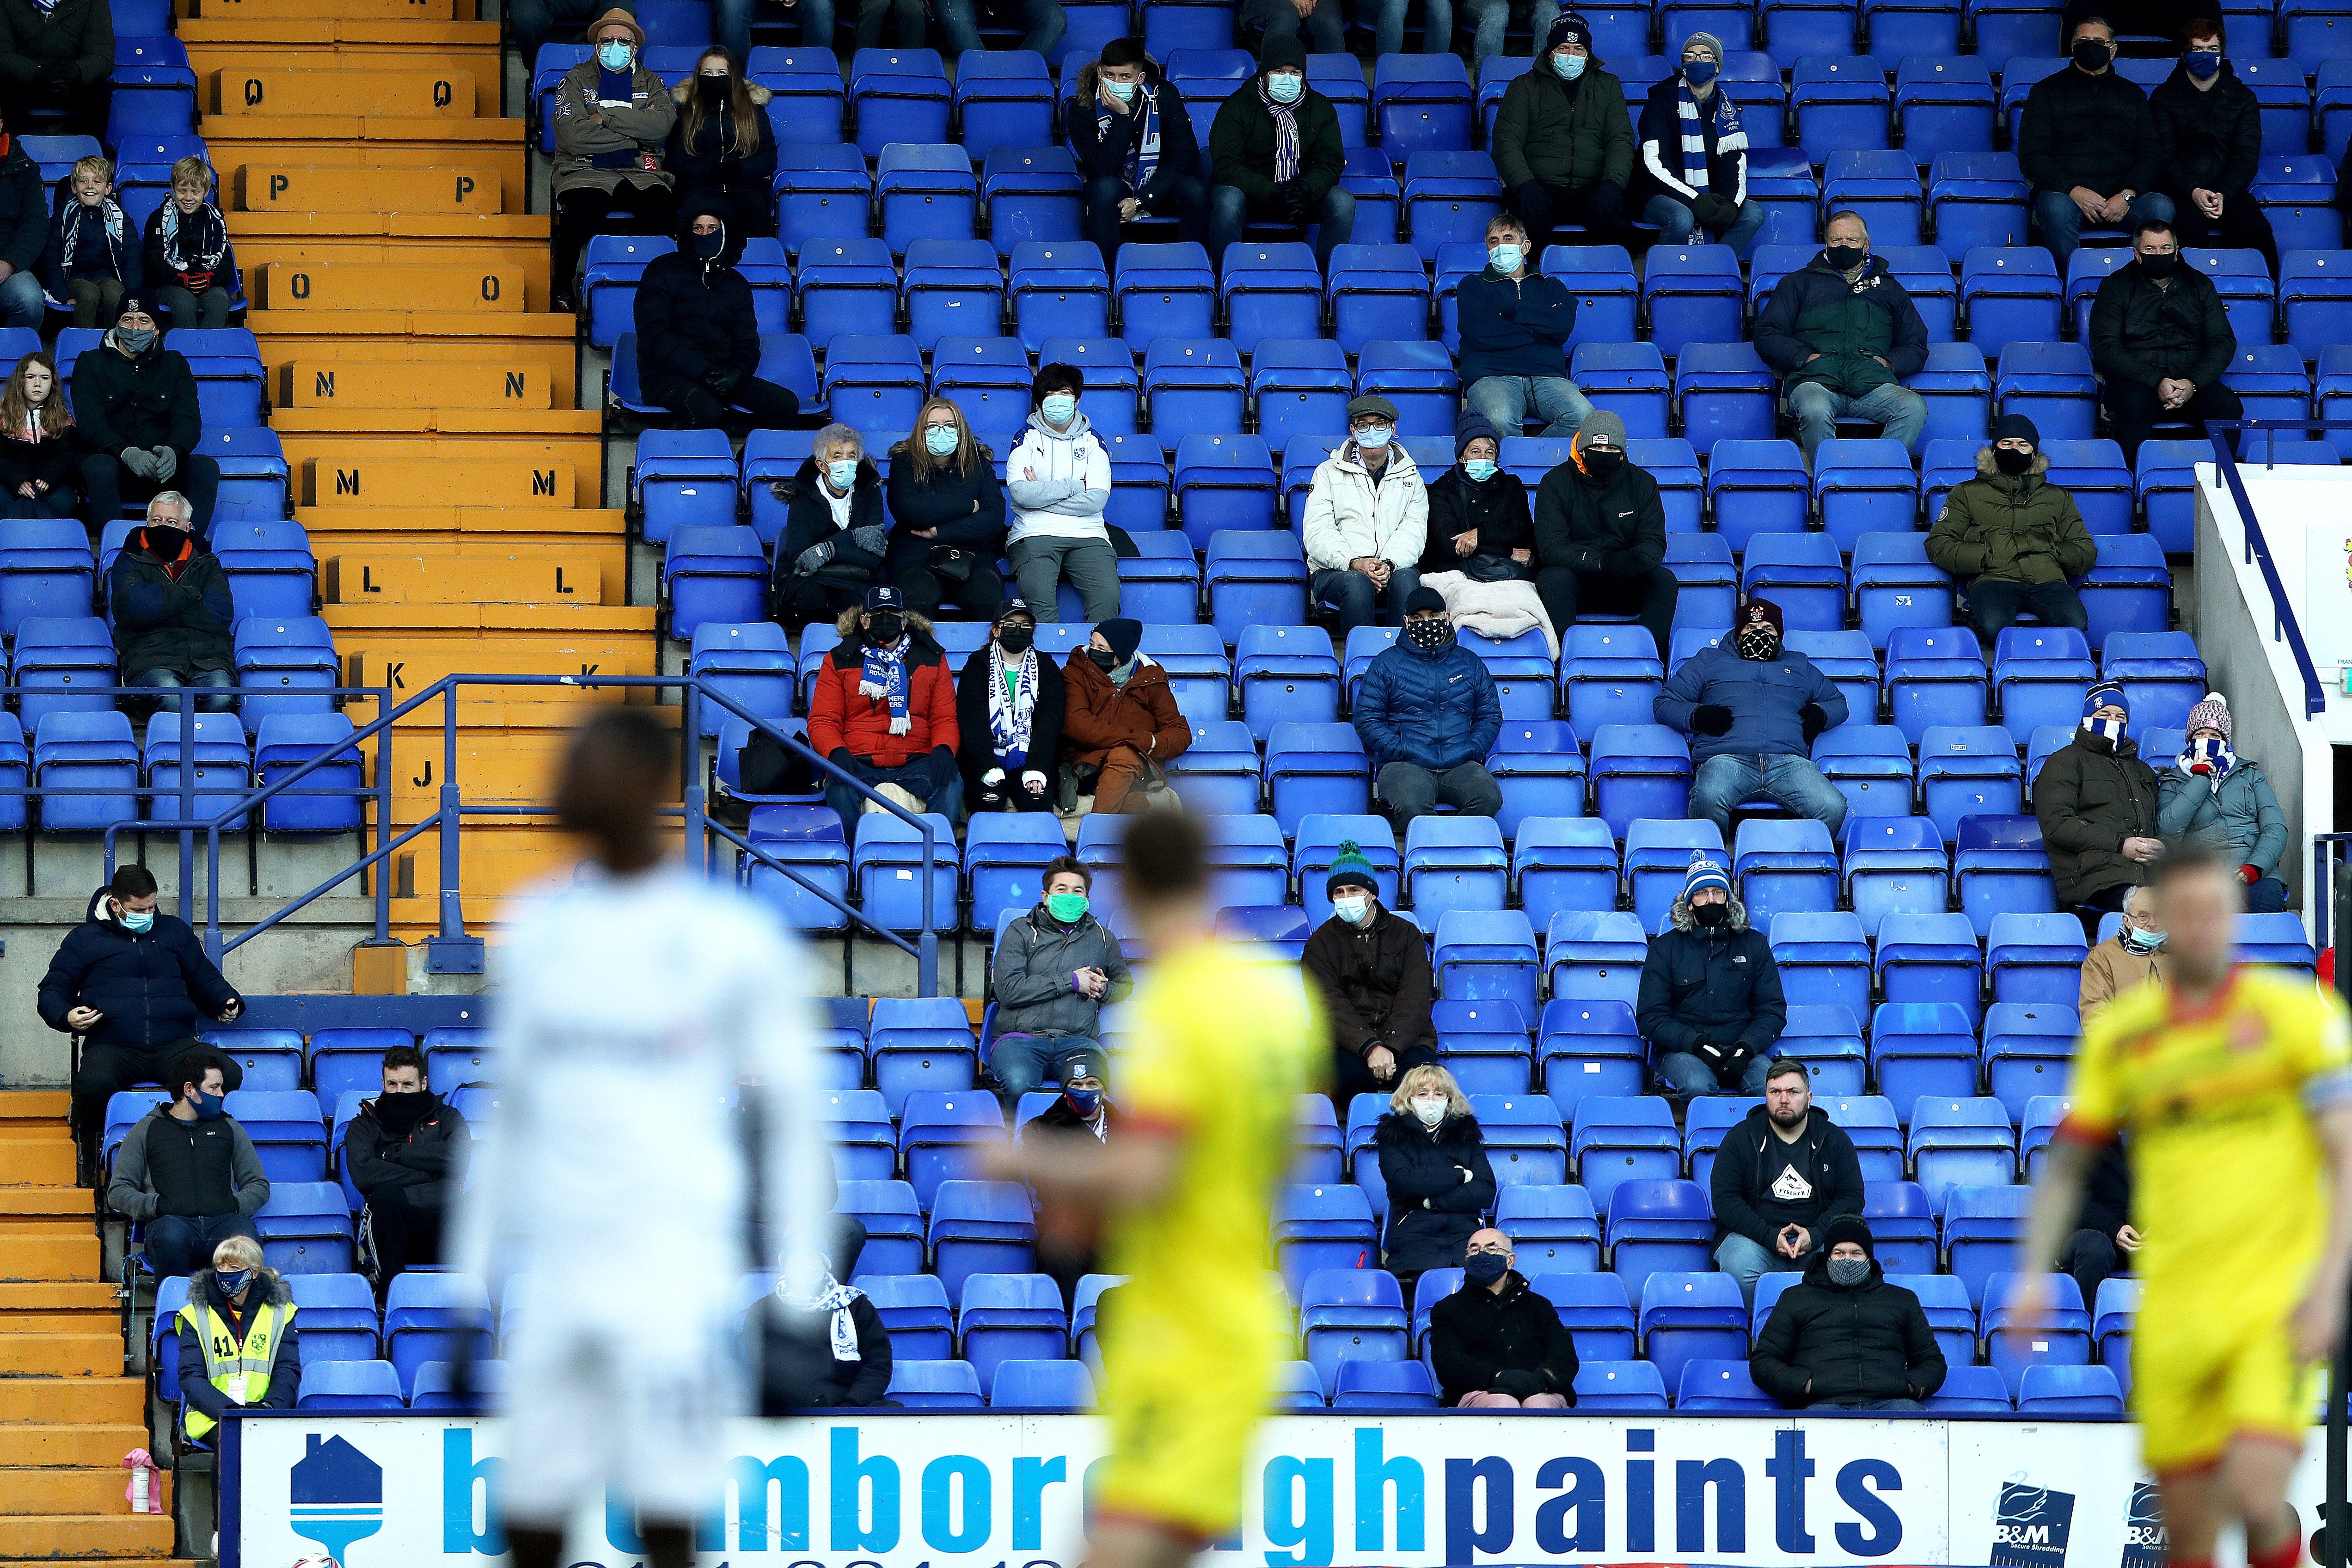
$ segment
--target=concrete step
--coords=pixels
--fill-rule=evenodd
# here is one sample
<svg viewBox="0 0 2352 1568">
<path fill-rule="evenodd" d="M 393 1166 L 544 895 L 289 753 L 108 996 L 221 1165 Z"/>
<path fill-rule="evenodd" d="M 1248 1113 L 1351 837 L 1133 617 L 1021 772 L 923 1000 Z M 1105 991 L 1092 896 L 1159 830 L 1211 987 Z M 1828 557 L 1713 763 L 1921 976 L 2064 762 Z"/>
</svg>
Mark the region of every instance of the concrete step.
<svg viewBox="0 0 2352 1568">
<path fill-rule="evenodd" d="M 103 1307 L 48 1312 L 19 1312 L 0 1316 L 0 1336 L 26 1336 L 104 1334 L 109 1340 L 120 1340 L 121 1316 L 118 1307 L 110 1304 Z M 0 1375 L 9 1375 L 7 1369 L 0 1368 Z"/>
<path fill-rule="evenodd" d="M 123 1366 L 122 1345 L 119 1322 L 107 1333 L 57 1331 L 16 1332 L 13 1322 L 0 1320 L 0 1377 L 60 1377 L 120 1376 Z"/>
<path fill-rule="evenodd" d="M 15 1130 L 26 1124 L 0 1121 L 0 1175 L 9 1184 L 23 1184 L 38 1186 L 70 1185 L 77 1175 L 74 1148 L 69 1138 L 60 1131 L 31 1137 Z M 9 1189 L 0 1185 L 0 1193 Z"/>
<path fill-rule="evenodd" d="M 0 1250 L 0 1280 L 87 1280 L 98 1278 L 100 1262 L 100 1246 L 96 1234 L 33 1236 Z"/>
<path fill-rule="evenodd" d="M 119 1312 L 117 1287 L 95 1280 L 59 1280 L 0 1282 L 0 1312 L 44 1312 L 100 1310 L 110 1313 Z"/>
<path fill-rule="evenodd" d="M 0 1127 L 13 1121 L 34 1121 L 53 1123 L 61 1130 L 68 1112 L 69 1097 L 66 1090 L 0 1091 Z"/>
<path fill-rule="evenodd" d="M 104 1556 L 152 1560 L 170 1557 L 174 1542 L 174 1523 L 169 1515 L 131 1515 L 127 1513 L 0 1516 L 0 1555 L 15 1557 L 85 1559 Z"/>
<path fill-rule="evenodd" d="M 144 1411 L 145 1388 L 142 1380 L 117 1375 L 108 1378 L 41 1379 L 37 1378 L 0 1378 L 0 1426 L 20 1427 L 30 1425 L 68 1426 L 97 1421 L 117 1423 L 123 1432 L 139 1432 Z M 118 1462 L 121 1453 L 145 1444 L 135 1441 L 125 1444 L 107 1463 Z M 16 1448 L 13 1433 L 8 1447 L 13 1455 Z"/>
<path fill-rule="evenodd" d="M 122 1456 L 134 1449 L 149 1447 L 150 1435 L 144 1422 L 30 1425 L 11 1429 L 8 1445 L 10 1457 L 27 1468 L 102 1468 L 119 1466 Z M 0 1540 L 0 1557 L 32 1555 Z M 0 1389 L 7 1388 L 11 1380 L 0 1379 Z"/>
<path fill-rule="evenodd" d="M 131 1515 L 126 1496 L 128 1472 L 120 1468 L 110 1469 L 0 1469 L 0 1515 Z M 169 1471 L 159 1471 L 156 1479 L 162 1512 L 169 1517 L 173 1477 Z"/>
<path fill-rule="evenodd" d="M 70 1217 L 89 1223 L 96 1210 L 90 1191 L 68 1184 L 0 1186 L 0 1231 L 27 1221 Z M 0 1147 L 0 1158 L 14 1151 Z"/>
</svg>

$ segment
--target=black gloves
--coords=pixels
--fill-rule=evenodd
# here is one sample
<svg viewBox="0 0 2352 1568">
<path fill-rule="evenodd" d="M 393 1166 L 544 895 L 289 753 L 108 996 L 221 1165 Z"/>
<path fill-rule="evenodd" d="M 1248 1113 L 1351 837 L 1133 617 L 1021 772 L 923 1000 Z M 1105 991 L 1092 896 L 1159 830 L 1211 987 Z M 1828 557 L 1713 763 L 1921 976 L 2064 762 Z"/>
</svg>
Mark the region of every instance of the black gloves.
<svg viewBox="0 0 2352 1568">
<path fill-rule="evenodd" d="M 1809 746 L 1828 726 L 1826 711 L 1816 703 L 1807 702 L 1798 710 L 1803 739 Z"/>
<path fill-rule="evenodd" d="M 1514 188 L 1511 194 L 1515 211 L 1531 229 L 1547 229 L 1550 226 L 1551 213 L 1549 193 L 1540 182 L 1530 180 Z"/>
<path fill-rule="evenodd" d="M 1710 191 L 1699 195 L 1691 205 L 1698 223 L 1709 230 L 1718 234 L 1728 229 L 1738 218 L 1738 205 L 1727 198 Z"/>
<path fill-rule="evenodd" d="M 1727 732 L 1734 721 L 1734 716 L 1727 706 L 1710 703 L 1701 705 L 1694 710 L 1691 720 L 1692 728 L 1696 732 L 1709 736 L 1720 736 Z"/>
<path fill-rule="evenodd" d="M 1595 184 L 1587 194 L 1585 203 L 1586 217 L 1596 226 L 1613 226 L 1622 219 L 1624 210 L 1624 189 L 1603 179 Z"/>
<path fill-rule="evenodd" d="M 1295 178 L 1276 184 L 1275 204 L 1283 213 L 1287 221 L 1302 227 L 1310 225 L 1313 217 L 1313 204 L 1300 181 Z"/>
<path fill-rule="evenodd" d="M 1753 1053 L 1748 1048 L 1736 1043 L 1718 1046 L 1706 1041 L 1697 1043 L 1696 1052 L 1716 1074 L 1719 1086 L 1736 1088 Z"/>
<path fill-rule="evenodd" d="M 1546 1392 L 1543 1373 L 1530 1370 L 1507 1369 L 1497 1373 L 1493 1379 L 1492 1391 L 1522 1399 Z"/>
<path fill-rule="evenodd" d="M 702 380 L 704 384 L 715 394 L 724 396 L 741 380 L 741 372 L 729 367 L 715 366 L 705 372 Z"/>
<path fill-rule="evenodd" d="M 856 770 L 856 757 L 846 747 L 837 747 L 828 754 L 827 760 L 838 767 L 854 773 Z"/>
</svg>

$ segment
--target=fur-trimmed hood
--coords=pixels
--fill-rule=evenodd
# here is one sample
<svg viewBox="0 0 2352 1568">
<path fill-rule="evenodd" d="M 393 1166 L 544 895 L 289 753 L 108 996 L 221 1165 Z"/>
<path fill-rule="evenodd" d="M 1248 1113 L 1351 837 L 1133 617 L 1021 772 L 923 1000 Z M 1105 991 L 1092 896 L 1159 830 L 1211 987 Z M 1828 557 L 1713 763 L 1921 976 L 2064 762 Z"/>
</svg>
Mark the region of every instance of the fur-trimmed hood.
<svg viewBox="0 0 2352 1568">
<path fill-rule="evenodd" d="M 1676 897 L 1670 910 L 1670 921 L 1673 929 L 1684 931 L 1694 931 L 1698 930 L 1689 904 L 1687 893 Z M 1747 911 L 1735 885 L 1729 892 L 1729 919 L 1721 930 L 1735 931 L 1748 930 L 1749 925 Z"/>
<path fill-rule="evenodd" d="M 842 646 L 846 646 L 859 636 L 858 620 L 863 612 L 863 605 L 853 605 L 842 611 L 836 617 L 835 626 L 842 639 Z M 909 632 L 927 639 L 935 640 L 933 621 L 919 613 L 908 610 L 904 612 L 906 624 Z"/>
<path fill-rule="evenodd" d="M 746 80 L 747 96 L 755 106 L 764 109 L 771 101 L 772 95 L 770 89 L 757 83 Z M 683 106 L 691 96 L 693 81 L 691 78 L 669 89 L 674 102 Z"/>
<path fill-rule="evenodd" d="M 1979 449 L 1975 458 L 1975 470 L 1978 477 L 1983 479 L 2000 479 L 2009 477 L 2001 473 L 1995 462 L 1993 447 L 1989 444 Z M 2025 477 L 2046 478 L 2050 461 L 2045 452 L 2037 449 Z"/>
<path fill-rule="evenodd" d="M 265 1290 L 264 1304 L 284 1305 L 291 1301 L 290 1288 L 281 1275 L 265 1264 L 255 1271 L 257 1284 Z M 209 1301 L 212 1298 L 215 1271 L 208 1266 L 194 1272 L 190 1277 L 190 1300 Z"/>
</svg>

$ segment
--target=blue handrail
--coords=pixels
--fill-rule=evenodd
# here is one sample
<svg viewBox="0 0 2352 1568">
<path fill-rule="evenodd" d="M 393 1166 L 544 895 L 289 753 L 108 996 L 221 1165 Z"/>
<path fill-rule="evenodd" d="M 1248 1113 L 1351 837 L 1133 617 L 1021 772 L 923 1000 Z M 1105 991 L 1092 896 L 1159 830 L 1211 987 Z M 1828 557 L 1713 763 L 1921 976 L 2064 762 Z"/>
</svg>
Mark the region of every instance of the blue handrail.
<svg viewBox="0 0 2352 1568">
<path fill-rule="evenodd" d="M 2326 694 L 2301 629 L 2289 605 L 2284 586 L 2225 437 L 2231 432 L 2352 429 L 2352 421 L 2309 419 L 2242 419 L 2232 421 L 2206 420 L 2205 426 L 2216 459 L 2217 468 L 2244 526 L 2246 560 L 2258 565 L 2271 596 L 2274 611 L 2273 641 L 2283 637 L 2288 643 L 2303 681 L 2306 717 L 2315 717 L 2326 710 Z"/>
</svg>

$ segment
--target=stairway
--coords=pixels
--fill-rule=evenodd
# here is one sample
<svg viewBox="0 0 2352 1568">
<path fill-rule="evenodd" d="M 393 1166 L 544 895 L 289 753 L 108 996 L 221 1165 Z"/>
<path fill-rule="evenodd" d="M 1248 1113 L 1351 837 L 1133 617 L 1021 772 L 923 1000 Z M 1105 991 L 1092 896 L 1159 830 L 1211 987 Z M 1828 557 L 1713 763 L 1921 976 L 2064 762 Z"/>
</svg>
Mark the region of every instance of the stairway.
<svg viewBox="0 0 2352 1568">
<path fill-rule="evenodd" d="M 0 1568 L 25 1563 L 155 1563 L 172 1558 L 173 1543 L 168 1475 L 161 1476 L 163 1512 L 139 1516 L 129 1512 L 121 1458 L 134 1448 L 149 1447 L 143 1380 L 123 1375 L 124 1348 L 117 1289 L 100 1279 L 100 1253 L 92 1192 L 74 1185 L 74 1160 L 64 1092 L 0 1092 Z"/>
</svg>

